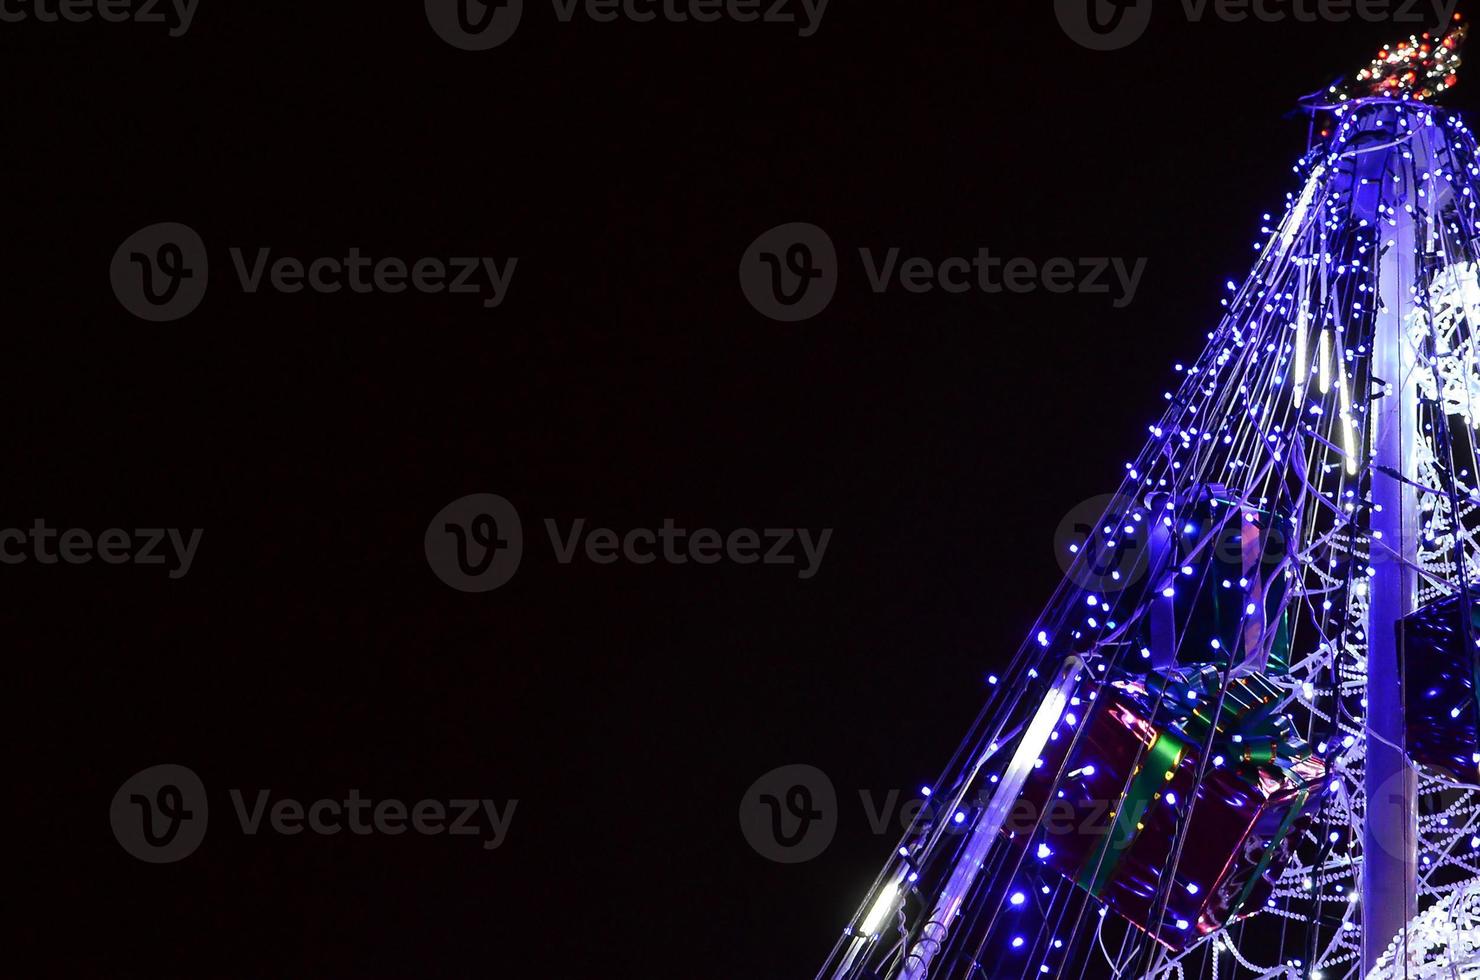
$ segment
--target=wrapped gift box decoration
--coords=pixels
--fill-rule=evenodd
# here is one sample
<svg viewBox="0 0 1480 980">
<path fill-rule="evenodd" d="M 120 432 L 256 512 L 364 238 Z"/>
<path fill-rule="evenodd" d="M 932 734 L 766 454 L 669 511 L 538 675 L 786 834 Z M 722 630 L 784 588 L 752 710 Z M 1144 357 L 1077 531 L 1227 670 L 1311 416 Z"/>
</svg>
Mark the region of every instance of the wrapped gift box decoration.
<svg viewBox="0 0 1480 980">
<path fill-rule="evenodd" d="M 1222 485 L 1204 485 L 1177 498 L 1175 507 L 1168 507 L 1168 497 L 1157 497 L 1152 504 L 1165 516 L 1152 526 L 1149 544 L 1154 575 L 1152 592 L 1142 637 L 1153 670 L 1162 671 L 1204 664 L 1227 666 L 1231 660 L 1236 672 L 1282 676 L 1289 670 L 1289 620 L 1283 608 L 1286 591 L 1285 561 L 1294 526 L 1286 513 L 1240 505 Z"/>
<path fill-rule="evenodd" d="M 1194 789 L 1198 764 L 1221 684 L 1217 669 L 1092 688 L 1077 715 L 1071 705 L 1028 782 L 1003 832 L 1056 872 L 1076 883 L 1143 931 L 1151 932 L 1158 890 L 1190 798 L 1192 825 L 1155 939 L 1177 951 L 1262 907 L 1319 804 L 1328 780 L 1326 767 L 1294 734 L 1279 708 L 1283 692 L 1262 675 L 1233 680 L 1220 717 L 1215 746 L 1201 789 Z M 1090 719 L 1071 760 L 1067 756 L 1081 717 Z M 1065 776 L 1055 792 L 1053 782 L 1062 769 Z M 1097 710 L 1089 711 L 1089 698 L 1100 700 Z"/>
<path fill-rule="evenodd" d="M 1404 662 L 1406 753 L 1415 763 L 1469 786 L 1480 783 L 1480 660 L 1473 639 L 1480 635 L 1480 600 L 1455 596 L 1435 602 L 1398 622 L 1398 644 Z"/>
</svg>

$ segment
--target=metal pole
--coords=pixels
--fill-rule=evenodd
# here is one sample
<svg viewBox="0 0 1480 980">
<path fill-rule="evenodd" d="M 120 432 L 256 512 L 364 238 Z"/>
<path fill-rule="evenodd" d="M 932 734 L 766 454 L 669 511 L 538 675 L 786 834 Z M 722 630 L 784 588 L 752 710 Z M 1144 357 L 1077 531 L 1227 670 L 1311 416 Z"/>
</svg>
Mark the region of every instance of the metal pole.
<svg viewBox="0 0 1480 980">
<path fill-rule="evenodd" d="M 1421 172 L 1435 155 L 1428 141 L 1438 138 L 1438 128 L 1417 123 L 1411 111 L 1408 117 L 1416 132 L 1410 143 L 1413 158 L 1395 168 L 1402 178 L 1394 187 L 1401 193 L 1383 199 L 1404 198 L 1397 206 L 1396 227 L 1382 221 L 1384 239 L 1379 271 L 1379 306 L 1374 343 L 1374 373 L 1386 388 L 1373 393 L 1369 411 L 1373 418 L 1374 450 L 1372 531 L 1381 538 L 1374 548 L 1369 611 L 1365 783 L 1367 805 L 1362 854 L 1362 975 L 1371 971 L 1388 945 L 1417 913 L 1417 781 L 1404 753 L 1404 699 L 1396 623 L 1417 607 L 1417 576 L 1412 564 L 1417 558 L 1417 499 L 1413 488 L 1378 467 L 1416 479 L 1417 403 L 1414 353 L 1404 333 L 1415 312 L 1419 269 L 1417 214 L 1423 214 L 1414 172 Z"/>
</svg>

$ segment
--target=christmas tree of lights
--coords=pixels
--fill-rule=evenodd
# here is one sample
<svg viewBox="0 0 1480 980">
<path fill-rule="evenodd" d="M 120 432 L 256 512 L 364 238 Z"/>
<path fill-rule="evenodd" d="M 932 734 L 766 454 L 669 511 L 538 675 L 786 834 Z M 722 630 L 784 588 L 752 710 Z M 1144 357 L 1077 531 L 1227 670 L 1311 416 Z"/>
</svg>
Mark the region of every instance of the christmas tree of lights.
<svg viewBox="0 0 1480 980">
<path fill-rule="evenodd" d="M 1041 977 L 1480 978 L 1480 439 L 1480 151 L 1466 123 L 1433 103 L 1457 82 L 1466 25 L 1384 48 L 1369 66 L 1305 103 L 1320 124 L 1280 218 L 1267 214 L 1252 274 L 1228 285 L 1221 318 L 1196 362 L 1176 366 L 1177 382 L 1104 516 L 1070 546 L 1073 565 L 950 762 L 816 976 L 821 980 Z"/>
</svg>

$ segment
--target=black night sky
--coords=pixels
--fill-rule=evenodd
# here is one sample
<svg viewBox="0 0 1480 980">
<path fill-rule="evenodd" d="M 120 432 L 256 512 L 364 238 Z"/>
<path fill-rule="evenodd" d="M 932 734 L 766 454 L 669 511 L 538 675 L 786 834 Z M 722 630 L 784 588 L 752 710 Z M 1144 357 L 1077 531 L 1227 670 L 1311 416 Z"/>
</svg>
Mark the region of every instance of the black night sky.
<svg viewBox="0 0 1480 980">
<path fill-rule="evenodd" d="M 1075 504 L 1113 489 L 1182 360 L 1196 356 L 1228 280 L 1248 271 L 1263 212 L 1281 210 L 1308 133 L 1294 103 L 1409 30 L 1383 24 L 1190 22 L 1180 4 L 1162 0 L 1145 37 L 1122 51 L 1092 52 L 1066 37 L 1049 2 L 832 3 L 808 38 L 792 23 L 599 22 L 528 0 L 516 35 L 492 51 L 460 51 L 434 34 L 421 5 L 204 3 L 179 38 L 163 23 L 0 21 L 6 319 L 3 529 L 203 529 L 189 574 L 171 580 L 169 564 L 1 564 L 13 724 L 13 976 L 811 978 L 899 834 L 871 830 L 867 802 L 901 801 L 937 775 L 1057 581 L 1053 531 Z M 298 257 L 518 257 L 506 296 L 495 309 L 471 295 L 244 290 L 230 249 Z M 243 833 L 230 791 L 279 799 L 518 800 L 497 850 L 467 836 Z M 1147 260 L 1132 303 L 1101 294 L 874 291 L 860 249 L 940 262 L 955 256 Z M 769 564 L 560 561 L 545 528 L 593 528 L 832 529 L 817 574 Z M 200 307 L 176 322 L 147 323 L 119 305 L 108 272 L 120 242 L 157 221 L 189 224 L 209 247 L 211 284 Z M 164 762 L 190 767 L 209 790 L 210 825 L 200 849 L 177 863 L 151 865 L 128 854 L 110 829 L 110 800 L 132 774 Z M 815 319 L 777 323 L 747 303 L 736 269 L 757 235 L 793 221 L 825 228 L 841 259 L 835 299 Z M 476 492 L 505 496 L 523 518 L 524 558 L 511 582 L 481 595 L 449 589 L 429 568 L 423 535 L 444 506 Z M 838 790 L 837 837 L 816 860 L 772 863 L 746 843 L 736 812 L 753 781 L 788 763 L 820 767 Z"/>
</svg>

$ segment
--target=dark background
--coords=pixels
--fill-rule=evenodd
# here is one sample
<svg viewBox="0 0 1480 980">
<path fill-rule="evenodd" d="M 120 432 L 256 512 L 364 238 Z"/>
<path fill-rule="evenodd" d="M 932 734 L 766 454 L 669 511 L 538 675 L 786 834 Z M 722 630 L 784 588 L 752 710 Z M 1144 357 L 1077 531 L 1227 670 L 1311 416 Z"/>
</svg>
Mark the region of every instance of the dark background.
<svg viewBox="0 0 1480 980">
<path fill-rule="evenodd" d="M 832 3 L 813 38 L 785 25 L 562 23 L 532 0 L 514 39 L 483 54 L 455 50 L 431 32 L 420 5 L 204 3 L 182 39 L 149 24 L 1 24 L 5 267 L 3 526 L 204 528 L 194 569 L 178 582 L 157 567 L 0 566 L 13 710 L 15 975 L 181 977 L 369 976 L 810 977 L 894 842 L 871 832 L 859 793 L 909 792 L 935 777 L 1057 579 L 1052 532 L 1072 505 L 1113 489 L 1182 358 L 1192 359 L 1217 316 L 1223 281 L 1248 269 L 1262 212 L 1280 210 L 1308 131 L 1294 100 L 1366 60 L 1392 26 L 1193 23 L 1164 1 L 1146 38 L 1125 51 L 1097 55 L 1069 41 L 1047 3 Z M 490 312 L 469 296 L 243 295 L 229 273 L 229 246 L 294 256 L 519 256 L 508 302 Z M 341 799 L 352 786 L 368 797 L 519 799 L 506 846 L 490 854 L 463 838 L 241 835 L 226 790 Z M 681 527 L 836 529 L 819 576 L 804 583 L 786 568 L 558 565 L 543 534 L 546 517 L 628 530 L 672 517 Z M 1118 311 L 1102 296 L 871 293 L 856 249 L 916 254 L 1149 258 L 1136 303 Z M 211 247 L 214 282 L 201 309 L 171 325 L 136 320 L 112 296 L 107 264 L 125 236 L 158 220 L 191 224 Z M 749 307 L 736 280 L 739 257 L 762 230 L 796 220 L 827 229 L 845 260 L 837 298 L 815 321 L 778 325 Z M 211 791 L 212 827 L 199 851 L 178 864 L 149 866 L 124 853 L 109 830 L 108 801 L 130 774 L 163 761 L 191 766 Z M 523 514 L 528 548 L 516 579 L 486 596 L 455 593 L 428 570 L 421 537 L 442 506 L 474 491 L 504 494 Z M 839 836 L 822 858 L 793 867 L 767 862 L 741 836 L 736 809 L 754 779 L 790 762 L 820 766 L 839 789 Z"/>
</svg>

